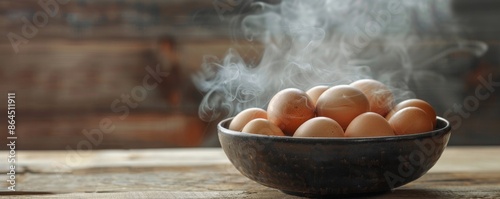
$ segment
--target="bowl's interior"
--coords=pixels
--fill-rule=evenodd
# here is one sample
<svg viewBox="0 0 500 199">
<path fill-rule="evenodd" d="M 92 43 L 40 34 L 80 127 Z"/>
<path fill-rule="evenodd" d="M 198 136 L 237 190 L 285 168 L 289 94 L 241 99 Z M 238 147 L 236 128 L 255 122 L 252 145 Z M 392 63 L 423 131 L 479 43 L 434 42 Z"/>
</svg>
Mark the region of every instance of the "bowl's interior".
<svg viewBox="0 0 500 199">
<path fill-rule="evenodd" d="M 409 135 L 366 138 L 302 138 L 258 135 L 233 131 L 226 129 L 232 118 L 227 119 L 218 124 L 219 138 L 221 145 L 232 164 L 244 175 L 253 180 L 264 185 L 282 190 L 288 193 L 293 193 L 309 195 L 317 195 L 367 193 L 385 191 L 401 186 L 418 178 L 424 174 L 437 162 L 449 139 L 451 127 L 445 119 L 438 117 L 436 130 L 429 132 Z"/>
</svg>

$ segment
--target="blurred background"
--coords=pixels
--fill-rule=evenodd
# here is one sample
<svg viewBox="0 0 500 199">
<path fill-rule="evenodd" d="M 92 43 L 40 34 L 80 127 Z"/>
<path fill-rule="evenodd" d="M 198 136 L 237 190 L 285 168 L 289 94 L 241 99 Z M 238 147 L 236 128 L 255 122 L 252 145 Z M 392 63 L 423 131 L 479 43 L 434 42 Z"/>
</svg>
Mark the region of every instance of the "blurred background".
<svg viewBox="0 0 500 199">
<path fill-rule="evenodd" d="M 6 113 L 6 92 L 16 92 L 16 131 L 18 138 L 18 149 L 36 150 L 76 148 L 81 140 L 94 140 L 93 149 L 110 149 L 219 146 L 216 133 L 217 120 L 209 122 L 203 121 L 198 117 L 198 107 L 204 96 L 193 83 L 192 76 L 200 71 L 205 54 L 223 58 L 229 48 L 236 48 L 246 61 L 255 62 L 259 60 L 261 45 L 255 42 L 245 42 L 245 38 L 234 33 L 235 21 L 252 11 L 251 2 L 216 0 L 201 1 L 189 0 L 149 0 L 143 1 L 121 0 L 80 0 L 56 1 L 13 1 L 0 1 L 0 90 L 2 94 L 0 112 Z M 429 101 L 436 109 L 438 114 L 459 123 L 451 138 L 450 145 L 500 145 L 500 86 L 492 86 L 489 98 L 480 101 L 473 111 L 446 113 L 457 105 L 466 106 L 468 96 L 476 96 L 476 88 L 482 84 L 478 77 L 490 78 L 494 82 L 500 82 L 500 25 L 500 2 L 493 0 L 454 0 L 450 6 L 461 27 L 461 33 L 465 39 L 483 41 L 488 45 L 488 51 L 479 58 L 458 52 L 439 60 L 438 64 L 451 65 L 459 61 L 461 67 L 453 68 L 447 67 L 431 69 L 445 77 L 434 84 L 432 79 L 424 83 L 414 82 L 413 90 L 417 97 Z M 110 121 L 115 128 L 111 133 L 105 133 L 102 138 L 91 133 L 92 129 L 98 129 L 102 121 Z M 160 81 L 152 75 L 151 71 L 162 71 Z M 152 88 L 144 86 L 144 79 L 149 77 L 148 84 L 157 86 Z M 263 1 L 270 4 L 279 4 L 278 0 Z M 0 139 L 0 145 L 6 143 L 7 139 Z M 1 126 L 6 126 L 6 120 L 1 120 Z"/>
</svg>

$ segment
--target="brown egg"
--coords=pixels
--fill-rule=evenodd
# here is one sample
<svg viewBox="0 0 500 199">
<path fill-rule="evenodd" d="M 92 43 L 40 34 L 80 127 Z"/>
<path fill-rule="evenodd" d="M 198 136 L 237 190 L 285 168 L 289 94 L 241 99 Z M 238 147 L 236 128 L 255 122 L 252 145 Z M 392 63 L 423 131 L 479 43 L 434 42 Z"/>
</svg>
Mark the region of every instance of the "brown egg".
<svg viewBox="0 0 500 199">
<path fill-rule="evenodd" d="M 265 119 L 259 118 L 252 120 L 246 124 L 242 130 L 242 132 L 265 135 L 280 136 L 284 136 L 284 134 L 281 129 L 274 124 L 269 121 Z"/>
<path fill-rule="evenodd" d="M 393 106 L 394 98 L 392 92 L 382 83 L 378 81 L 370 79 L 361 79 L 350 84 L 350 86 L 357 88 L 363 92 L 368 99 L 370 106 L 370 111 L 380 114 L 382 116 L 386 116 Z"/>
<path fill-rule="evenodd" d="M 399 135 L 412 134 L 426 132 L 433 130 L 433 124 L 427 113 L 425 113 L 422 109 L 415 107 L 406 107 L 396 112 L 388 121 L 391 126 L 396 134 Z"/>
<path fill-rule="evenodd" d="M 430 104 L 423 100 L 417 99 L 409 99 L 399 103 L 387 114 L 386 119 L 389 120 L 395 113 L 404 108 L 411 107 L 416 107 L 421 109 L 428 114 L 429 119 L 432 120 L 433 126 L 434 128 L 436 125 L 437 121 L 436 117 L 436 113 L 434 109 Z"/>
<path fill-rule="evenodd" d="M 321 94 L 329 88 L 328 86 L 320 85 L 321 86 L 316 86 L 312 88 L 307 91 L 306 92 L 306 93 L 311 99 L 314 105 L 315 103 L 316 105 L 317 100 Z"/>
<path fill-rule="evenodd" d="M 367 97 L 358 89 L 351 86 L 345 85 L 338 85 L 330 88 L 323 93 L 318 99 L 316 106 L 316 112 L 318 116 L 322 116 L 330 118 L 336 121 L 340 124 L 343 129 L 346 129 L 350 122 L 359 115 L 365 112 L 369 111 L 370 107 Z"/>
<path fill-rule="evenodd" d="M 310 119 L 315 116 L 315 110 L 314 105 L 308 95 L 304 91 L 297 89 L 293 88 L 289 88 L 283 90 L 279 92 L 270 100 L 267 111 L 268 113 L 268 119 L 275 124 L 287 135 L 293 135 L 296 129 L 306 121 Z"/>
<path fill-rule="evenodd" d="M 295 132 L 293 136 L 294 137 L 344 137 L 344 132 L 341 126 L 335 121 L 329 118 L 325 117 L 315 117 L 303 123 Z"/>
<path fill-rule="evenodd" d="M 394 136 L 395 134 L 393 130 L 385 118 L 378 114 L 373 112 L 367 112 L 358 116 L 350 123 L 345 132 L 345 137 L 367 137 L 388 136 Z"/>
<path fill-rule="evenodd" d="M 232 130 L 237 131 L 241 131 L 246 124 L 250 121 L 254 119 L 259 118 L 267 119 L 267 113 L 264 109 L 258 108 L 249 108 L 242 111 L 235 116 L 232 120 L 229 126 L 229 129 Z"/>
</svg>

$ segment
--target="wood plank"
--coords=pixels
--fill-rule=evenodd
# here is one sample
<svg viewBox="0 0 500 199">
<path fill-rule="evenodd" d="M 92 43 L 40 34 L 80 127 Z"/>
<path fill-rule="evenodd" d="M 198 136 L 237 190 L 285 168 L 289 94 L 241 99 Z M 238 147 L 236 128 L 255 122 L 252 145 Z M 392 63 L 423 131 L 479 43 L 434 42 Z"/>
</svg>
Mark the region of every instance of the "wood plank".
<svg viewBox="0 0 500 199">
<path fill-rule="evenodd" d="M 207 193 L 206 198 L 219 198 L 213 193 L 221 193 L 220 197 L 251 198 L 261 198 L 265 197 L 284 198 L 289 197 L 280 191 L 262 186 L 236 173 L 230 168 L 220 168 L 207 172 L 206 168 L 197 168 L 197 171 L 172 168 L 168 171 L 137 171 L 129 170 L 129 173 L 114 173 L 107 170 L 94 171 L 91 175 L 88 171 L 80 173 L 59 175 L 49 174 L 44 175 L 38 174 L 32 174 L 25 176 L 19 183 L 23 185 L 24 192 L 30 196 L 47 197 L 43 194 L 29 195 L 29 190 L 35 190 L 45 193 L 54 193 L 58 195 L 49 194 L 52 196 L 59 196 L 63 198 L 74 193 L 83 197 L 92 197 L 96 196 L 105 197 L 112 195 L 116 197 L 135 193 L 142 194 L 146 197 L 151 197 L 150 194 L 161 194 L 165 197 L 172 198 L 184 198 L 188 196 L 197 198 L 199 193 Z M 485 198 L 500 198 L 500 173 L 482 172 L 467 172 L 465 173 L 431 173 L 414 182 L 390 192 L 376 195 L 375 198 L 455 198 L 468 198 L 472 197 Z M 8 191 L 1 194 L 8 194 Z"/>
<path fill-rule="evenodd" d="M 202 148 L 204 149 L 190 148 L 185 149 L 177 148 L 170 149 L 149 149 L 127 150 L 96 150 L 88 152 L 66 151 L 17 151 L 17 164 L 21 172 L 26 169 L 34 172 L 61 173 L 70 172 L 74 170 L 90 168 L 107 168 L 130 167 L 152 167 L 175 166 L 231 165 L 221 148 Z M 0 172 L 7 172 L 6 165 L 7 161 L 0 161 Z M 7 159 L 7 153 L 1 153 L 0 159 Z"/>
<path fill-rule="evenodd" d="M 18 192 L 0 192 L 0 195 L 7 195 L 19 198 L 196 198 L 294 198 L 277 190 L 263 186 L 241 175 L 229 162 L 220 148 L 202 149 L 160 149 L 138 150 L 114 150 L 92 151 L 81 157 L 82 163 L 63 165 L 68 153 L 64 151 L 18 151 L 18 164 L 20 168 L 16 177 L 18 185 Z M 484 198 L 500 198 L 500 160 L 498 155 L 500 147 L 448 147 L 442 157 L 431 171 L 416 181 L 387 193 L 373 196 L 377 198 L 467 198 L 473 197 Z M 2 181 L 2 191 L 6 188 L 6 183 Z M 6 154 L 2 153 L 0 159 L 6 159 Z M 2 173 L 6 165 L 2 161 Z"/>
<path fill-rule="evenodd" d="M 468 171 L 472 172 L 481 171 L 500 171 L 500 147 L 490 146 L 482 147 L 478 147 L 469 146 L 465 147 L 447 147 L 439 160 L 433 168 L 428 172 L 455 172 Z"/>
<path fill-rule="evenodd" d="M 156 198 L 180 199 L 184 199 L 188 198 L 190 199 L 205 198 L 226 198 L 231 199 L 235 198 L 258 199 L 264 198 L 289 199 L 302 198 L 283 194 L 278 195 L 273 192 L 265 191 L 258 194 L 251 193 L 247 192 L 235 191 L 220 191 L 216 192 L 212 191 L 206 192 L 181 192 L 177 191 L 173 192 L 161 191 L 148 191 L 144 192 L 124 192 L 102 193 L 71 193 L 67 194 L 47 195 L 21 195 L 14 197 L 17 198 L 25 199 L 34 198 L 87 198 L 126 199 Z"/>
<path fill-rule="evenodd" d="M 81 152 L 79 156 L 76 151 L 18 151 L 18 167 L 23 168 L 28 167 L 31 171 L 56 173 L 61 172 L 68 172 L 74 169 L 80 169 L 98 167 L 142 166 L 146 167 L 151 166 L 157 167 L 168 166 L 186 166 L 209 165 L 230 165 L 229 161 L 222 150 L 219 148 L 174 148 L 170 149 L 147 149 L 125 150 L 96 150 L 89 152 Z M 500 148 L 492 146 L 490 147 L 447 147 L 439 161 L 429 172 L 486 171 L 500 171 Z M 6 172 L 6 161 L 0 161 L 0 172 Z M 0 159 L 7 159 L 7 153 L 1 153 Z M 77 157 L 78 161 L 73 161 L 74 157 Z"/>
</svg>

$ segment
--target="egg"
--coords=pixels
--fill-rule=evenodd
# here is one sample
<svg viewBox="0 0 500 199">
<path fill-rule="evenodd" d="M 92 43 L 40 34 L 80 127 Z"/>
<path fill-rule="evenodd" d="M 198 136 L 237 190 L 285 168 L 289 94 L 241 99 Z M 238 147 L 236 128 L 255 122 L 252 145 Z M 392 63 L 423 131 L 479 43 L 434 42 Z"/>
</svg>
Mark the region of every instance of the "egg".
<svg viewBox="0 0 500 199">
<path fill-rule="evenodd" d="M 396 112 L 392 116 L 388 121 L 391 126 L 394 130 L 397 135 L 402 135 L 419 133 L 426 132 L 433 130 L 433 125 L 432 121 L 426 112 L 419 108 L 415 107 L 406 107 Z"/>
<path fill-rule="evenodd" d="M 321 94 L 329 88 L 329 87 L 324 85 L 321 85 L 313 87 L 307 91 L 306 92 L 306 93 L 311 99 L 314 105 L 315 103 L 316 105 L 317 100 Z"/>
<path fill-rule="evenodd" d="M 367 137 L 388 136 L 394 136 L 395 134 L 392 128 L 386 119 L 377 113 L 371 112 L 366 112 L 358 116 L 350 123 L 345 132 L 345 137 Z"/>
<path fill-rule="evenodd" d="M 364 93 L 368 100 L 370 105 L 370 111 L 380 114 L 382 116 L 386 116 L 393 106 L 394 101 L 394 97 L 391 91 L 382 83 L 376 80 L 370 79 L 362 79 L 354 82 L 349 85 L 358 89 Z"/>
<path fill-rule="evenodd" d="M 293 136 L 294 137 L 342 137 L 344 136 L 344 132 L 341 126 L 335 121 L 329 118 L 325 117 L 316 117 L 311 119 L 310 119 L 302 124 L 295 132 Z"/>
<path fill-rule="evenodd" d="M 367 97 L 358 89 L 351 86 L 345 85 L 337 85 L 339 86 L 334 86 L 328 89 L 321 94 L 316 104 L 316 112 L 318 116 L 322 116 L 330 118 L 336 121 L 340 124 L 343 129 L 346 129 L 350 122 L 359 115 L 370 110 L 370 106 Z"/>
<path fill-rule="evenodd" d="M 273 96 L 269 103 L 267 110 L 268 116 L 268 120 L 275 124 L 287 135 L 293 135 L 296 129 L 306 121 L 310 119 L 315 116 L 315 108 L 313 103 L 309 96 L 303 91 L 299 89 L 293 88 L 288 88 L 278 92 L 278 93 Z"/>
<path fill-rule="evenodd" d="M 242 111 L 235 116 L 232 120 L 229 126 L 229 129 L 232 130 L 237 131 L 241 131 L 246 124 L 250 121 L 254 119 L 259 118 L 267 119 L 267 113 L 264 109 L 258 108 L 249 108 Z"/>
<path fill-rule="evenodd" d="M 419 108 L 428 114 L 429 119 L 432 120 L 433 126 L 434 128 L 436 125 L 437 121 L 436 117 L 436 113 L 434 109 L 430 104 L 423 100 L 417 99 L 408 99 L 397 104 L 386 117 L 388 121 L 395 113 L 404 108 L 411 107 L 415 107 Z"/>
<path fill-rule="evenodd" d="M 264 135 L 279 136 L 284 136 L 284 134 L 280 128 L 278 127 L 273 123 L 265 119 L 259 118 L 252 120 L 246 124 L 242 130 L 242 132 Z"/>
</svg>

